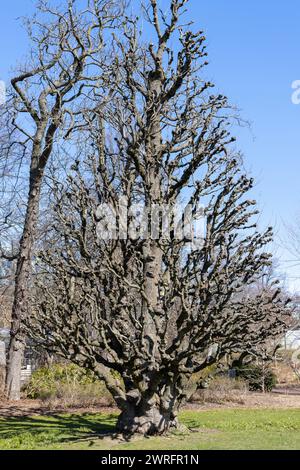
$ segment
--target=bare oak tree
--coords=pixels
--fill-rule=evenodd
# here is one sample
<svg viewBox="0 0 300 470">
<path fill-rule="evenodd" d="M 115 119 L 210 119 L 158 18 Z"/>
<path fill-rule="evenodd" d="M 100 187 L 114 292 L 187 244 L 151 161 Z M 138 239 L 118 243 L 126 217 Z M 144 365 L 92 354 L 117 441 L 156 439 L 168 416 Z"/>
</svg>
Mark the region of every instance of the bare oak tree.
<svg viewBox="0 0 300 470">
<path fill-rule="evenodd" d="M 168 15 L 160 11 L 156 0 L 151 0 L 143 11 L 154 31 L 155 41 L 144 44 L 140 36 L 138 19 L 128 18 L 122 34 L 116 35 L 114 41 L 115 59 L 110 69 L 111 101 L 104 106 L 85 113 L 86 126 L 81 139 L 81 154 L 86 158 L 77 160 L 65 184 L 56 186 L 53 207 L 54 221 L 48 235 L 48 247 L 37 256 L 33 297 L 34 306 L 28 327 L 29 334 L 47 348 L 92 371 L 105 382 L 121 411 L 117 428 L 123 433 L 158 434 L 178 425 L 178 409 L 186 398 L 187 383 L 193 374 L 220 360 L 227 353 L 257 350 L 256 346 L 268 336 L 277 334 L 285 326 L 281 316 L 286 310 L 279 291 L 262 291 L 256 296 L 244 296 L 245 288 L 257 282 L 272 257 L 263 250 L 272 237 L 271 228 L 264 233 L 258 232 L 253 221 L 257 212 L 254 202 L 246 197 L 254 182 L 242 172 L 241 157 L 234 152 L 230 132 L 230 108 L 225 97 L 211 92 L 213 84 L 204 80 L 202 70 L 206 63 L 205 36 L 180 24 L 186 0 L 171 0 Z M 176 235 L 178 226 L 171 216 L 169 236 L 163 229 L 161 216 L 156 216 L 156 207 L 174 208 L 178 203 L 191 208 L 196 220 L 201 202 L 206 223 L 202 243 L 193 245 L 193 237 Z M 146 215 L 146 223 L 137 222 L 141 214 L 134 210 L 136 203 Z M 107 227 L 120 236 L 103 236 Z M 158 229 L 158 236 L 151 236 L 151 225 Z M 103 203 L 112 211 L 105 218 Z"/>
</svg>

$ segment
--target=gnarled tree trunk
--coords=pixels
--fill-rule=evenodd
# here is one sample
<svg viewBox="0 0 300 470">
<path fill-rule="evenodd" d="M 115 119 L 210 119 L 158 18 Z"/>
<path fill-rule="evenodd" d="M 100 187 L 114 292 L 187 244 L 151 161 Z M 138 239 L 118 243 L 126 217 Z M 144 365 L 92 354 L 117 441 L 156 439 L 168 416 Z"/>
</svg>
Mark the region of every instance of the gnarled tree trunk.
<svg viewBox="0 0 300 470">
<path fill-rule="evenodd" d="M 178 427 L 178 419 L 175 411 L 162 409 L 158 401 L 157 403 L 145 403 L 139 406 L 132 405 L 128 407 L 128 410 L 122 412 L 118 418 L 117 427 L 118 432 L 129 435 L 137 434 L 148 435 L 162 434 L 170 430 Z"/>
<path fill-rule="evenodd" d="M 178 428 L 179 424 L 177 415 L 178 413 L 179 404 L 175 397 L 165 393 L 162 397 L 158 394 L 154 394 L 149 397 L 146 392 L 143 396 L 136 395 L 136 397 L 127 395 L 128 399 L 126 409 L 123 410 L 118 418 L 117 427 L 118 432 L 127 435 L 139 434 L 148 435 L 162 434 L 169 431 L 169 430 Z"/>
</svg>

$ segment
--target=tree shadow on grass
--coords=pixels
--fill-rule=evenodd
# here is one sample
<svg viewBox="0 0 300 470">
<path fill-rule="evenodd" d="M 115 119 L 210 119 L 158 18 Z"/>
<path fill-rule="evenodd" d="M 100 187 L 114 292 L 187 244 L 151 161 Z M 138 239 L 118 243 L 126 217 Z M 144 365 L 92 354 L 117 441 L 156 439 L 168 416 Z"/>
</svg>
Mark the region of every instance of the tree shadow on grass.
<svg viewBox="0 0 300 470">
<path fill-rule="evenodd" d="M 22 436 L 29 436 L 30 440 L 42 443 L 43 440 L 59 443 L 88 439 L 103 438 L 114 433 L 117 415 L 115 414 L 80 414 L 64 415 L 58 414 L 54 414 L 49 416 L 31 416 L 0 418 L 0 440 L 12 439 L 16 438 L 22 440 Z"/>
</svg>

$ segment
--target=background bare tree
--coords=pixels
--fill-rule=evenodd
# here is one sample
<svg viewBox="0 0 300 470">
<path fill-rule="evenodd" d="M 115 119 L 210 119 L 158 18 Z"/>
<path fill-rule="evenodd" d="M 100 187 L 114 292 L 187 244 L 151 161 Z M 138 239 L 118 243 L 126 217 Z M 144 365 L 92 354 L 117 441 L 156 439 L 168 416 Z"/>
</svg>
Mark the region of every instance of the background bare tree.
<svg viewBox="0 0 300 470">
<path fill-rule="evenodd" d="M 283 315 L 288 313 L 277 289 L 272 292 L 264 289 L 256 296 L 245 295 L 245 286 L 256 284 L 272 257 L 263 250 L 272 237 L 272 230 L 258 233 L 253 219 L 257 213 L 254 202 L 246 197 L 254 182 L 242 173 L 242 160 L 230 144 L 234 141 L 228 130 L 231 110 L 224 96 L 212 94 L 212 84 L 204 80 L 201 71 L 206 64 L 205 38 L 202 32 L 194 32 L 181 24 L 181 17 L 188 0 L 170 0 L 168 14 L 160 12 L 157 0 L 151 0 L 144 8 L 144 13 L 154 31 L 155 41 L 144 44 L 140 39 L 138 19 L 128 19 L 121 34 L 116 35 L 114 41 L 115 59 L 110 70 L 110 103 L 85 114 L 86 123 L 78 153 L 86 157 L 77 160 L 65 184 L 54 187 L 53 223 L 48 236 L 48 248 L 42 251 L 36 260 L 36 282 L 33 294 L 34 307 L 27 331 L 49 349 L 92 371 L 105 382 L 122 412 L 118 421 L 118 429 L 124 433 L 159 434 L 178 424 L 178 409 L 186 398 L 186 387 L 191 376 L 233 352 L 256 351 L 259 344 L 272 334 L 277 335 L 284 327 Z M 175 221 L 171 218 L 169 237 L 163 233 L 160 216 L 155 216 L 154 207 L 173 207 L 179 203 L 191 208 L 195 219 L 201 202 L 206 223 L 202 244 L 194 245 L 190 236 L 177 237 Z M 113 212 L 118 212 L 116 228 L 122 231 L 122 237 L 102 237 L 107 223 L 113 230 Z M 148 214 L 146 226 L 137 223 L 136 202 Z M 112 209 L 108 218 L 97 208 L 105 203 Z M 149 236 L 149 224 L 157 228 L 158 237 Z M 118 208 L 121 195 L 128 208 Z"/>
<path fill-rule="evenodd" d="M 291 254 L 292 258 L 291 262 L 294 262 L 295 265 L 300 265 L 300 215 L 298 214 L 295 218 L 294 223 L 292 224 L 286 225 L 286 228 L 289 236 L 287 241 L 285 242 L 285 246 Z"/>
<path fill-rule="evenodd" d="M 11 80 L 12 87 L 7 109 L 7 120 L 12 127 L 6 149 L 2 152 L 9 162 L 9 155 L 20 155 L 25 159 L 29 167 L 28 186 L 28 194 L 23 228 L 18 251 L 18 258 L 16 267 L 14 300 L 12 312 L 11 339 L 6 380 L 7 395 L 11 399 L 20 399 L 20 372 L 24 346 L 24 334 L 22 330 L 22 320 L 28 313 L 28 290 L 32 271 L 31 261 L 38 220 L 39 206 L 45 169 L 56 146 L 63 147 L 78 124 L 80 113 L 94 86 L 101 87 L 102 63 L 106 63 L 103 35 L 104 30 L 113 26 L 115 19 L 119 17 L 120 3 L 112 0 L 88 0 L 81 3 L 74 0 L 67 0 L 60 9 L 52 7 L 47 1 L 41 0 L 38 5 L 37 13 L 28 23 L 28 32 L 32 45 L 32 51 L 27 63 L 21 68 L 17 76 Z M 79 3 L 83 6 L 79 11 L 76 7 Z"/>
</svg>

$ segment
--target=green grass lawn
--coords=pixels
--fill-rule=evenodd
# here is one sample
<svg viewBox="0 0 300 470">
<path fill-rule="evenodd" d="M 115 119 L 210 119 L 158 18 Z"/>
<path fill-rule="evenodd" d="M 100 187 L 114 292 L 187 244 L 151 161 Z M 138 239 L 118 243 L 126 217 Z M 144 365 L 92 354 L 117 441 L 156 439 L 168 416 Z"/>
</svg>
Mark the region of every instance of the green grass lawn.
<svg viewBox="0 0 300 470">
<path fill-rule="evenodd" d="M 176 433 L 165 437 L 139 438 L 131 442 L 122 442 L 116 439 L 112 439 L 105 434 L 113 431 L 116 420 L 116 415 L 102 414 L 90 414 L 72 415 L 68 414 L 44 416 L 0 418 L 0 449 L 91 449 L 95 450 L 114 449 L 183 450 L 222 449 L 300 449 L 300 410 L 231 410 L 198 411 L 185 411 L 181 413 L 181 422 L 193 430 L 189 433 Z"/>
</svg>

